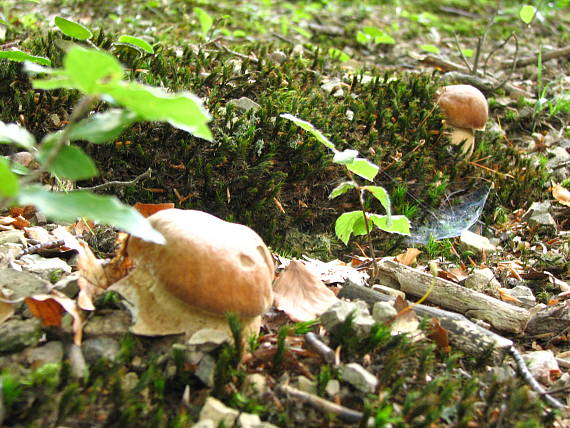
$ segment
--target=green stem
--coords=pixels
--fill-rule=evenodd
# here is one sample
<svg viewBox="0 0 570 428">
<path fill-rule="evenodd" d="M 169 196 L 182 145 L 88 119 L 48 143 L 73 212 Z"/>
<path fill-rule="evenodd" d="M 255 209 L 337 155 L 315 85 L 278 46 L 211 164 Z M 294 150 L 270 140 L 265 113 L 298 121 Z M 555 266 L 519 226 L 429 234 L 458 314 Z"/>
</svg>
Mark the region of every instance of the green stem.
<svg viewBox="0 0 570 428">
<path fill-rule="evenodd" d="M 369 246 L 370 250 L 370 254 L 372 259 L 372 265 L 373 271 L 371 280 L 373 281 L 376 279 L 378 271 L 377 266 L 374 248 L 371 234 L 371 230 L 364 203 L 364 196 L 363 198 L 364 191 L 357 185 L 358 192 L 359 196 L 359 200 L 363 217 Z"/>
</svg>

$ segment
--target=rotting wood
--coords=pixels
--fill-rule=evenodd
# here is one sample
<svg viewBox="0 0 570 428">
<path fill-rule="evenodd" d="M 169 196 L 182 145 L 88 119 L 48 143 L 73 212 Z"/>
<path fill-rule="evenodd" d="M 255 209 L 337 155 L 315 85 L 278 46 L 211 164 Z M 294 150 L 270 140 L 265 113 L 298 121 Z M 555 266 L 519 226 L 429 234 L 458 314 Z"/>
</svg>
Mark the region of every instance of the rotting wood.
<svg viewBox="0 0 570 428">
<path fill-rule="evenodd" d="M 541 54 L 541 61 L 544 62 L 553 59 L 570 56 L 570 46 L 565 46 L 565 47 L 548 51 Z M 538 62 L 539 54 L 531 56 L 520 58 L 516 60 L 516 64 L 515 67 L 519 68 L 530 64 L 536 65 Z M 498 64 L 498 68 L 503 69 L 507 69 L 513 66 L 513 60 L 506 60 L 508 61 L 503 61 Z"/>
<path fill-rule="evenodd" d="M 569 330 L 570 328 L 570 301 L 565 301 L 554 305 L 545 307 L 539 310 L 534 312 L 526 328 L 525 334 L 532 337 L 540 336 L 544 338 L 550 338 L 555 337 Z"/>
<path fill-rule="evenodd" d="M 420 297 L 424 295 L 434 280 L 433 288 L 426 301 L 464 315 L 469 318 L 479 319 L 490 323 L 495 329 L 506 332 L 518 334 L 523 333 L 531 316 L 528 310 L 518 307 L 444 279 L 435 277 L 430 274 L 398 263 L 390 259 L 385 258 L 378 263 L 379 270 L 394 277 L 398 281 L 401 290 L 410 295 Z"/>
<path fill-rule="evenodd" d="M 421 304 L 413 305 L 412 309 L 421 317 L 427 316 L 437 318 L 442 326 L 450 332 L 449 338 L 452 346 L 469 355 L 476 356 L 489 355 L 493 361 L 498 363 L 502 361 L 513 345 L 512 341 L 482 327 L 470 321 L 462 315 L 455 313 Z M 353 299 L 359 299 L 364 301 L 371 305 L 377 302 L 393 302 L 395 298 L 356 284 L 348 282 L 343 287 L 339 293 L 338 297 Z"/>
</svg>

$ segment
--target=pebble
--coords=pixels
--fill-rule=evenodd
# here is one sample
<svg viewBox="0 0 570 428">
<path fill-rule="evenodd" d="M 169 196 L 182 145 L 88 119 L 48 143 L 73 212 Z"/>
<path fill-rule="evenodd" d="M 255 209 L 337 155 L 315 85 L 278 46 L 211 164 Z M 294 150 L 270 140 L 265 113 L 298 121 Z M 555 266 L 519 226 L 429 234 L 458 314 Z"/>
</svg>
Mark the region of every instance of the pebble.
<svg viewBox="0 0 570 428">
<path fill-rule="evenodd" d="M 349 383 L 357 389 L 366 393 L 373 393 L 378 385 L 378 381 L 376 377 L 357 363 L 350 363 L 340 368 L 342 380 Z"/>
<path fill-rule="evenodd" d="M 200 412 L 200 421 L 207 420 L 211 420 L 217 428 L 222 421 L 227 427 L 232 427 L 234 424 L 239 414 L 239 411 L 226 406 L 220 401 L 212 397 L 208 397 Z"/>
<path fill-rule="evenodd" d="M 86 361 L 89 365 L 93 364 L 102 359 L 112 362 L 116 361 L 120 351 L 120 344 L 116 339 L 106 336 L 100 336 L 87 339 L 82 343 L 82 350 Z"/>
<path fill-rule="evenodd" d="M 40 341 L 42 334 L 41 324 L 38 319 L 32 318 L 33 319 L 22 320 L 14 319 L 6 321 L 0 325 L 0 353 L 6 353 L 17 352 L 31 346 L 36 346 Z"/>
<path fill-rule="evenodd" d="M 355 314 L 352 325 L 355 332 L 358 336 L 364 336 L 369 334 L 375 321 L 370 314 L 366 303 L 362 301 L 341 301 L 336 303 L 324 312 L 320 318 L 322 323 L 327 330 L 331 331 L 337 328 L 344 323 L 349 315 L 354 312 Z"/>
</svg>

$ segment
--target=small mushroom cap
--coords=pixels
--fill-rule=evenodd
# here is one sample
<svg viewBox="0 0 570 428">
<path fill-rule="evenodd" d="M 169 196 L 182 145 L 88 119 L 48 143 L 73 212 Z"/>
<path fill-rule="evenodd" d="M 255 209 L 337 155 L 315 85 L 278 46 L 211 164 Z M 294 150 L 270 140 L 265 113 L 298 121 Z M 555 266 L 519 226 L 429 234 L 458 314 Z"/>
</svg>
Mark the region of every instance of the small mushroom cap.
<svg viewBox="0 0 570 428">
<path fill-rule="evenodd" d="M 160 286 L 189 306 L 214 314 L 222 315 L 230 311 L 241 317 L 256 317 L 265 312 L 273 302 L 272 283 L 274 275 L 274 265 L 271 255 L 261 238 L 251 229 L 243 225 L 227 222 L 205 212 L 192 210 L 167 209 L 158 212 L 148 218 L 155 229 L 162 233 L 166 240 L 164 245 L 153 244 L 135 237 L 130 237 L 127 250 L 129 257 L 135 262 L 135 269 L 144 269 L 156 279 L 156 287 Z"/>
<path fill-rule="evenodd" d="M 443 88 L 439 91 L 438 103 L 447 118 L 447 122 L 453 127 L 471 129 L 484 130 L 488 115 L 488 105 L 485 97 L 481 91 L 470 85 L 450 85 Z"/>
</svg>

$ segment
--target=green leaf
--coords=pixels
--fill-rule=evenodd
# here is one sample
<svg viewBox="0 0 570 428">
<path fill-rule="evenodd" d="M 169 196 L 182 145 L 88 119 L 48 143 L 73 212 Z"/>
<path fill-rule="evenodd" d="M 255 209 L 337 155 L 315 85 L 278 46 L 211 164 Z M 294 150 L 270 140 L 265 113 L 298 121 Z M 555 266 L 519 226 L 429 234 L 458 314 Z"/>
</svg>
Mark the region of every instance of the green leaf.
<svg viewBox="0 0 570 428">
<path fill-rule="evenodd" d="M 105 112 L 93 114 L 93 115 L 72 126 L 70 132 L 69 137 L 70 141 L 83 140 L 93 143 L 104 143 L 113 141 L 121 135 L 128 127 L 139 119 L 139 116 L 135 113 L 121 109 L 111 109 Z"/>
<path fill-rule="evenodd" d="M 92 159 L 87 155 L 83 151 L 79 146 L 63 146 L 57 156 L 48 168 L 50 172 L 58 177 L 76 181 L 77 180 L 89 179 L 98 175 L 98 171 Z M 46 143 L 42 144 L 41 149 L 37 156 L 37 160 L 43 164 L 46 160 L 55 143 L 55 139 Z"/>
<path fill-rule="evenodd" d="M 210 30 L 213 24 L 213 18 L 203 9 L 199 7 L 193 7 L 193 11 L 196 15 L 200 24 L 202 36 L 205 37 Z"/>
<path fill-rule="evenodd" d="M 310 123 L 287 113 L 279 115 L 281 117 L 290 120 L 298 126 L 312 134 L 316 139 L 327 147 L 332 150 L 336 150 L 334 144 L 327 138 L 317 129 Z"/>
<path fill-rule="evenodd" d="M 72 38 L 84 41 L 90 39 L 92 35 L 91 31 L 84 26 L 78 23 L 71 21 L 59 16 L 56 16 L 54 21 L 56 26 L 66 35 Z"/>
<path fill-rule="evenodd" d="M 369 219 L 373 222 L 375 226 L 387 232 L 408 235 L 410 235 L 410 226 L 409 219 L 405 216 L 398 215 L 396 216 L 391 216 L 390 221 L 387 216 L 369 213 L 368 215 Z"/>
<path fill-rule="evenodd" d="M 71 222 L 81 217 L 89 218 L 99 223 L 114 226 L 142 239 L 160 244 L 165 242 L 164 238 L 160 233 L 153 229 L 149 222 L 137 211 L 133 208 L 123 204 L 115 196 L 103 196 L 84 191 L 65 193 L 50 192 L 39 186 L 30 186 L 22 189 L 18 198 L 19 204 L 36 206 L 44 215 L 56 221 Z"/>
<path fill-rule="evenodd" d="M 341 61 L 342 62 L 346 62 L 350 60 L 351 58 L 350 56 L 341 50 L 340 50 L 336 48 L 333 47 L 329 48 L 328 53 L 330 57 L 335 58 Z"/>
<path fill-rule="evenodd" d="M 362 211 L 354 211 L 345 213 L 338 217 L 335 223 L 335 232 L 338 238 L 346 245 L 350 238 L 351 234 L 354 234 L 355 236 L 362 235 L 366 235 L 366 229 L 365 225 Z"/>
<path fill-rule="evenodd" d="M 105 52 L 92 49 L 86 49 L 77 46 L 71 49 L 64 58 L 64 66 L 65 72 L 73 84 L 74 88 L 78 89 L 86 94 L 95 95 L 105 93 L 123 78 L 123 68 L 117 59 L 112 55 Z"/>
<path fill-rule="evenodd" d="M 362 158 L 356 158 L 352 163 L 346 164 L 347 169 L 348 169 L 361 177 L 366 179 L 372 182 L 379 170 L 378 166 L 366 159 Z"/>
<path fill-rule="evenodd" d="M 7 161 L 10 165 L 11 171 L 16 174 L 19 175 L 25 175 L 29 173 L 30 171 L 28 168 L 17 162 L 11 162 L 9 157 L 4 156 L 0 156 L 0 159 L 3 159 Z"/>
<path fill-rule="evenodd" d="M 15 144 L 24 148 L 30 150 L 34 148 L 36 143 L 35 137 L 24 128 L 14 123 L 8 124 L 0 121 L 0 143 L 6 143 Z"/>
<path fill-rule="evenodd" d="M 171 94 L 160 88 L 156 88 L 135 83 L 126 83 L 109 89 L 107 93 L 113 97 L 115 101 L 137 114 L 143 119 L 153 121 L 166 121 L 178 128 L 186 131 L 197 137 L 212 141 L 213 137 L 207 123 L 211 120 L 211 116 L 203 106 L 201 100 L 196 96 L 188 92 L 182 92 Z"/>
<path fill-rule="evenodd" d="M 388 219 L 390 218 L 391 214 L 391 202 L 389 196 L 387 192 L 383 187 L 379 186 L 366 186 L 362 188 L 369 192 L 378 200 L 379 200 L 382 205 L 386 211 Z"/>
<path fill-rule="evenodd" d="M 339 164 L 344 164 L 344 165 L 353 163 L 355 159 L 356 159 L 358 155 L 358 151 L 357 150 L 349 149 L 345 149 L 344 151 L 340 152 L 335 152 L 333 159 L 333 162 Z"/>
<path fill-rule="evenodd" d="M 121 43 L 125 43 L 133 45 L 137 47 L 150 54 L 154 54 L 154 50 L 152 46 L 146 41 L 137 37 L 132 36 L 128 35 L 123 35 L 119 37 L 118 42 Z"/>
<path fill-rule="evenodd" d="M 419 46 L 421 47 L 420 48 L 425 51 L 428 52 L 436 54 L 438 54 L 440 53 L 440 49 L 436 46 L 431 44 L 423 44 Z"/>
<path fill-rule="evenodd" d="M 0 159 L 0 196 L 9 198 L 17 196 L 19 191 L 19 184 L 18 177 L 11 171 L 9 159 L 2 157 Z"/>
<path fill-rule="evenodd" d="M 333 199 L 345 193 L 349 190 L 355 188 L 355 183 L 347 181 L 340 184 L 330 193 L 328 197 L 329 199 Z"/>
<path fill-rule="evenodd" d="M 389 35 L 377 27 L 368 26 L 363 28 L 357 34 L 356 38 L 359 43 L 364 44 L 371 42 L 375 44 L 395 44 L 395 40 Z"/>
<path fill-rule="evenodd" d="M 461 53 L 467 58 L 468 58 L 472 57 L 474 53 L 473 49 L 464 48 L 466 49 L 461 49 Z"/>
<path fill-rule="evenodd" d="M 535 14 L 536 14 L 537 10 L 534 6 L 530 5 L 523 5 L 519 11 L 519 15 L 522 21 L 526 24 L 530 24 L 534 18 Z"/>
<path fill-rule="evenodd" d="M 0 58 L 6 59 L 17 62 L 21 62 L 28 61 L 46 66 L 51 66 L 51 61 L 47 58 L 39 56 L 35 56 L 19 50 L 13 49 L 15 50 L 4 51 L 0 51 Z"/>
</svg>

